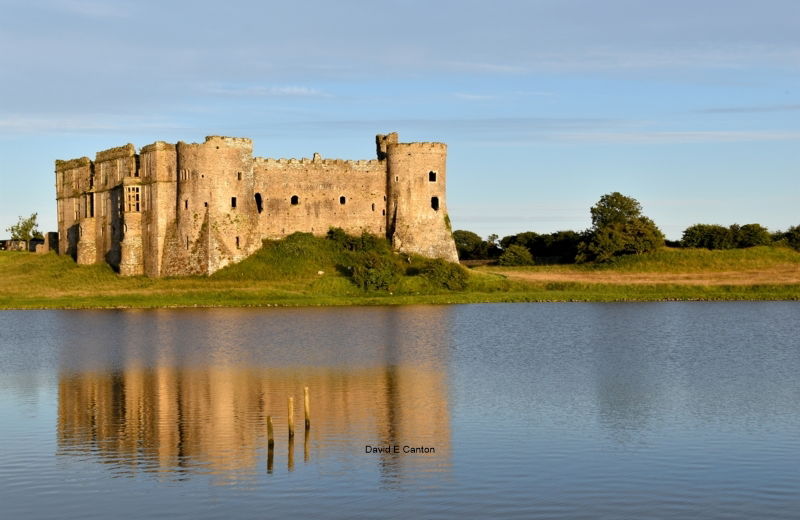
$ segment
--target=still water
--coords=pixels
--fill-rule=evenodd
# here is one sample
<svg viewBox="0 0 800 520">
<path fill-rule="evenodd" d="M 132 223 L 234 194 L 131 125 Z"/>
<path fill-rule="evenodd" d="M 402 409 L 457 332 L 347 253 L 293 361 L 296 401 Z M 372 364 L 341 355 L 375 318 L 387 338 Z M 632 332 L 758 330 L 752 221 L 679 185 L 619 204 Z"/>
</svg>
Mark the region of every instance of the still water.
<svg viewBox="0 0 800 520">
<path fill-rule="evenodd" d="M 310 309 L 0 312 L 0 515 L 4 518 L 258 518 L 271 517 L 330 518 L 797 518 L 800 507 L 800 309 L 799 303 L 532 304 Z M 287 398 L 294 395 L 296 434 L 291 442 L 287 434 Z M 304 386 L 310 387 L 311 429 L 303 428 L 302 396 Z M 266 416 L 275 424 L 275 449 L 267 449 Z M 390 453 L 368 453 L 369 447 L 390 448 Z"/>
</svg>

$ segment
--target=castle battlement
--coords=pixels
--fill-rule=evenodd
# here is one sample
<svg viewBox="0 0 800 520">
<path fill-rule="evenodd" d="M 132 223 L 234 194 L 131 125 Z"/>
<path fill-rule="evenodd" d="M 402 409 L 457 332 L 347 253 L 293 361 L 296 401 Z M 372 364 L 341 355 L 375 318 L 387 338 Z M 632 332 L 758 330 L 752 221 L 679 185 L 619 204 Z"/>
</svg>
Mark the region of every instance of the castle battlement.
<svg viewBox="0 0 800 520">
<path fill-rule="evenodd" d="M 170 143 L 159 141 L 142 147 L 138 155 L 132 143 L 98 152 L 94 162 L 86 157 L 56 162 L 56 184 L 60 238 L 59 251 L 73 256 L 81 265 L 107 262 L 124 275 L 144 274 L 151 276 L 210 274 L 259 250 L 264 239 L 277 239 L 298 231 L 322 235 L 335 226 L 355 235 L 365 232 L 387 237 L 398 251 L 457 261 L 455 246 L 447 224 L 446 196 L 445 143 L 399 143 L 397 133 L 376 136 L 377 159 L 323 159 L 317 152 L 310 158 L 253 158 L 251 138 L 207 136 L 203 143 Z"/>
<path fill-rule="evenodd" d="M 128 143 L 127 145 L 112 148 L 102 151 L 96 153 L 95 163 L 122 158 L 130 157 L 136 155 L 136 150 L 133 144 Z"/>
<path fill-rule="evenodd" d="M 56 172 L 62 172 L 67 170 L 86 166 L 90 166 L 92 161 L 88 157 L 84 156 L 79 158 L 64 160 L 56 160 L 55 162 Z"/>
</svg>

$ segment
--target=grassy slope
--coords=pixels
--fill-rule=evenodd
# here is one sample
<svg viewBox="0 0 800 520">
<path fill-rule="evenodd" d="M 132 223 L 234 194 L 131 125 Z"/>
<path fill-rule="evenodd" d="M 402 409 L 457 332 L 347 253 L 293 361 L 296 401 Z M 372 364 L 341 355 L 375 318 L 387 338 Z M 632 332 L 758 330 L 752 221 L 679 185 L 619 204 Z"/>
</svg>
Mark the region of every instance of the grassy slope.
<svg viewBox="0 0 800 520">
<path fill-rule="evenodd" d="M 607 266 L 539 266 L 527 268 L 481 268 L 472 272 L 469 289 L 460 293 L 433 288 L 418 276 L 404 277 L 393 293 L 365 293 L 356 287 L 337 268 L 343 253 L 324 241 L 316 240 L 309 244 L 273 244 L 240 263 L 222 270 L 210 277 L 189 277 L 158 279 L 119 276 L 106 266 L 77 266 L 69 257 L 0 251 L 0 308 L 44 308 L 315 305 L 453 303 L 512 301 L 605 301 L 674 300 L 800 299 L 800 284 L 763 283 L 756 285 L 710 285 L 597 283 L 541 280 L 532 282 L 516 281 L 509 276 L 515 272 L 574 273 L 641 273 L 714 272 L 744 270 L 768 271 L 780 267 L 800 268 L 800 253 L 782 248 L 757 248 L 727 251 L 683 250 L 665 249 L 649 255 L 623 258 Z"/>
</svg>

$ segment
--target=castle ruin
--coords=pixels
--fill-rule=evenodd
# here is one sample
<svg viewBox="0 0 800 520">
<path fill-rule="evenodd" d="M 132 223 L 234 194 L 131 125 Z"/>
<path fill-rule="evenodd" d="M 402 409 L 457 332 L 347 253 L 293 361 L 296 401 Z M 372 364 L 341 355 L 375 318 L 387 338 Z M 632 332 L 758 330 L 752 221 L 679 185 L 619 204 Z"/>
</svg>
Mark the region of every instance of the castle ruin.
<svg viewBox="0 0 800 520">
<path fill-rule="evenodd" d="M 263 239 L 278 239 L 298 231 L 324 235 L 332 227 L 339 227 L 351 234 L 366 232 L 387 237 L 396 251 L 458 261 L 446 208 L 446 144 L 427 142 L 399 143 L 397 133 L 376 136 L 377 160 L 356 160 L 322 159 L 316 152 L 311 159 L 277 159 L 252 157 L 252 139 L 215 136 L 207 137 L 203 143 L 153 143 L 142 148 L 138 154 L 132 144 L 97 152 L 94 162 L 87 157 L 55 162 L 59 241 L 59 253 L 71 255 L 80 264 L 108 263 L 123 275 L 145 275 L 153 277 L 212 273 L 252 254 L 261 247 Z"/>
</svg>

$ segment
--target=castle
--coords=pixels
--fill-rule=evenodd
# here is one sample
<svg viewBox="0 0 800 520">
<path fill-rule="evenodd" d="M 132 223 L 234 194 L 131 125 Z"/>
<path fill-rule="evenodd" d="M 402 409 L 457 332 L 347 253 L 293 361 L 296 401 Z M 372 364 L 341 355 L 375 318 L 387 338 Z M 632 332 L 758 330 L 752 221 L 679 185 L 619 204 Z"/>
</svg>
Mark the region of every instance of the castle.
<svg viewBox="0 0 800 520">
<path fill-rule="evenodd" d="M 261 247 L 263 239 L 278 239 L 298 231 L 324 235 L 332 227 L 339 227 L 351 234 L 370 233 L 388 238 L 396 251 L 457 261 L 456 248 L 451 233 L 445 198 L 446 167 L 446 144 L 426 142 L 399 143 L 397 133 L 376 136 L 377 159 L 352 161 L 323 159 L 316 152 L 311 159 L 277 159 L 253 157 L 251 139 L 215 136 L 207 137 L 203 143 L 153 143 L 142 148 L 138 154 L 132 144 L 97 152 L 94 162 L 86 157 L 55 162 L 59 241 L 59 253 L 72 255 L 79 264 L 108 263 L 123 275 L 165 276 L 212 273 L 253 253 Z"/>
</svg>

